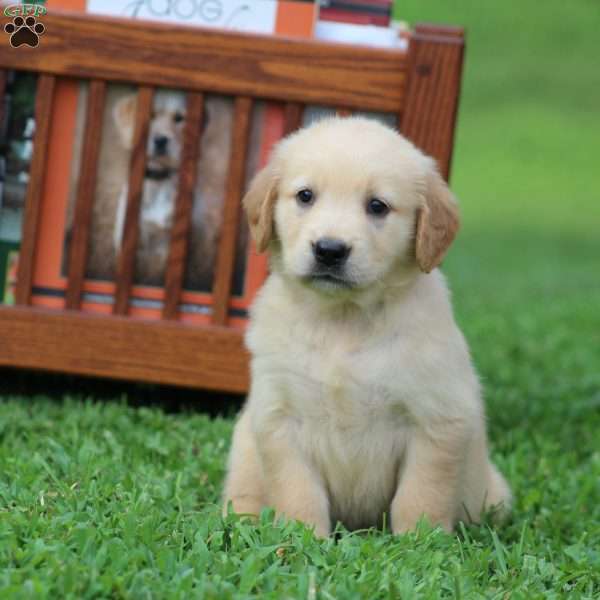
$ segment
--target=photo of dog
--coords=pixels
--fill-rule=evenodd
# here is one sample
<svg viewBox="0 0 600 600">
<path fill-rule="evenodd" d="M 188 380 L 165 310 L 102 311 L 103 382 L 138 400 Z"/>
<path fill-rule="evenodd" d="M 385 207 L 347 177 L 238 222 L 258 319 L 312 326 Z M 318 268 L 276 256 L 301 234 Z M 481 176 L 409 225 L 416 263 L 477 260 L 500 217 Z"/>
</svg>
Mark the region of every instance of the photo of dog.
<svg viewBox="0 0 600 600">
<path fill-rule="evenodd" d="M 137 285 L 164 286 L 170 238 L 178 186 L 186 113 L 186 93 L 176 90 L 156 89 L 146 147 L 146 169 L 143 185 L 134 281 Z M 128 178 L 137 105 L 137 93 L 134 88 L 110 84 L 107 95 L 91 229 L 91 237 L 86 275 L 88 279 L 114 281 L 123 232 L 128 189 Z M 233 125 L 233 100 L 226 96 L 206 95 L 201 129 L 198 133 L 199 158 L 194 196 L 188 259 L 184 282 L 184 289 L 209 292 L 212 288 L 222 218 Z M 83 89 L 79 104 L 68 221 L 72 223 L 77 177 L 79 169 L 87 90 Z M 249 229 L 243 220 L 238 237 L 233 287 L 233 294 L 242 294 Z M 247 165 L 247 178 L 256 170 L 260 144 L 263 108 L 259 104 L 253 113 Z"/>
<path fill-rule="evenodd" d="M 178 183 L 178 173 L 182 149 L 183 128 L 186 106 L 185 93 L 162 90 L 155 95 L 153 112 L 148 134 L 146 168 L 142 192 L 142 203 L 140 212 L 138 246 L 136 259 L 135 280 L 156 286 L 164 284 L 165 267 L 168 256 L 170 235 Z M 133 94 L 121 98 L 114 107 L 113 115 L 124 148 L 130 153 L 132 148 L 137 101 L 137 96 Z M 119 197 L 113 234 L 115 257 L 120 252 L 127 200 L 128 184 L 124 183 Z"/>
<path fill-rule="evenodd" d="M 135 281 L 148 285 L 163 286 L 179 178 L 178 174 L 181 157 L 186 110 L 186 95 L 182 92 L 160 89 L 154 96 L 154 106 L 147 142 L 147 158 L 140 217 Z M 210 291 L 213 278 L 218 239 L 221 223 L 232 126 L 232 102 L 225 98 L 211 98 L 207 100 L 201 140 L 199 176 L 197 181 L 192 219 L 191 258 L 187 279 L 193 288 Z M 130 152 L 138 97 L 132 94 L 123 98 L 115 105 L 113 113 L 123 146 Z M 128 184 L 124 184 L 119 198 L 114 228 L 115 255 L 120 249 L 127 197 Z"/>
<path fill-rule="evenodd" d="M 393 129 L 364 117 L 326 118 L 282 140 L 275 149 L 267 166 L 255 176 L 243 201 L 257 249 L 271 252 L 271 273 L 252 309 L 246 344 L 251 353 L 251 391 L 235 428 L 224 489 L 224 510 L 257 515 L 264 506 L 275 507 L 277 514 L 306 522 L 321 536 L 328 536 L 338 520 L 351 529 L 381 525 L 386 512 L 395 534 L 413 530 L 422 516 L 450 532 L 458 521 L 477 522 L 490 509 L 504 515 L 512 502 L 507 483 L 489 459 L 484 408 L 478 379 L 465 339 L 454 321 L 448 288 L 438 267 L 459 228 L 458 206 L 433 161 Z"/>
</svg>

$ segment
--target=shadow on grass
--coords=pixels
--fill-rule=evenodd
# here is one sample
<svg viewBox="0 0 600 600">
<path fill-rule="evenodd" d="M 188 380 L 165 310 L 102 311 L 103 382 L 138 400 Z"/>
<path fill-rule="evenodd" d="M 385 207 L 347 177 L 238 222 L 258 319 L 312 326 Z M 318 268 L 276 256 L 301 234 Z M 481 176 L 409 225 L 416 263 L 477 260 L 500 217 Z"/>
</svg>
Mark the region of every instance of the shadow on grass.
<svg viewBox="0 0 600 600">
<path fill-rule="evenodd" d="M 125 400 L 129 406 L 136 407 L 150 406 L 160 408 L 167 413 L 190 412 L 204 413 L 213 417 L 222 416 L 227 417 L 235 415 L 244 402 L 244 395 L 230 394 L 170 386 L 130 382 L 87 377 L 4 368 L 0 368 L 1 394 L 5 396 L 32 396 L 41 395 L 60 403 L 65 396 L 87 398 L 100 402 L 108 402 Z"/>
</svg>

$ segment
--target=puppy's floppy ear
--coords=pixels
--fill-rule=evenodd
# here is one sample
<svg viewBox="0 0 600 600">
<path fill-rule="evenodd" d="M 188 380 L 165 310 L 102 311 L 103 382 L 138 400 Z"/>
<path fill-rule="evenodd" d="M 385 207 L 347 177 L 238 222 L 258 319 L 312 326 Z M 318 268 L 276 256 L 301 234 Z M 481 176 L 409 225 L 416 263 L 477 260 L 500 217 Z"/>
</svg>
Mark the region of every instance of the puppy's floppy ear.
<svg viewBox="0 0 600 600">
<path fill-rule="evenodd" d="M 131 149 L 133 138 L 137 105 L 137 94 L 128 94 L 117 101 L 113 109 L 113 116 L 121 142 L 126 149 Z"/>
<path fill-rule="evenodd" d="M 247 214 L 250 231 L 259 253 L 265 251 L 274 235 L 274 208 L 278 192 L 278 179 L 270 163 L 255 175 L 242 202 Z"/>
<path fill-rule="evenodd" d="M 459 213 L 456 201 L 435 166 L 431 166 L 426 177 L 426 185 L 423 205 L 417 210 L 416 235 L 416 260 L 421 271 L 428 273 L 440 264 L 459 228 Z"/>
</svg>

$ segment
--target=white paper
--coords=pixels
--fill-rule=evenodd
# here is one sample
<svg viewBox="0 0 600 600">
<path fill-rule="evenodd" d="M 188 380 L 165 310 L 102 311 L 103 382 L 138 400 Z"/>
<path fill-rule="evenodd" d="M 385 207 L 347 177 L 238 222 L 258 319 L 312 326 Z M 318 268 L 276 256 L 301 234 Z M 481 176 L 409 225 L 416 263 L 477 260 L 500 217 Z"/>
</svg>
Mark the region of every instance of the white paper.
<svg viewBox="0 0 600 600">
<path fill-rule="evenodd" d="M 406 49 L 407 47 L 407 41 L 399 37 L 397 30 L 390 27 L 383 27 L 371 25 L 363 25 L 324 21 L 318 21 L 315 30 L 315 37 L 318 39 L 360 45 Z"/>
<path fill-rule="evenodd" d="M 277 6 L 277 0 L 87 0 L 87 12 L 98 14 L 198 26 L 220 28 L 259 33 L 272 33 L 275 29 Z"/>
</svg>

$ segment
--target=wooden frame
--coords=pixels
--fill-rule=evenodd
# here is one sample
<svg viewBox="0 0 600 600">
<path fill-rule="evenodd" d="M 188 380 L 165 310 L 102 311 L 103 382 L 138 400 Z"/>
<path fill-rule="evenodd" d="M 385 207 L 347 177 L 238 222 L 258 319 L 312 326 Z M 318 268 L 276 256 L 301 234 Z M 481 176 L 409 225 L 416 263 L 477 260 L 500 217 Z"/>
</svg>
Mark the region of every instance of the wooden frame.
<svg viewBox="0 0 600 600">
<path fill-rule="evenodd" d="M 227 306 L 229 301 L 250 115 L 254 98 L 285 103 L 285 132 L 293 131 L 301 123 L 303 107 L 308 104 L 331 105 L 344 115 L 358 109 L 394 113 L 400 130 L 425 151 L 436 158 L 445 177 L 449 175 L 465 40 L 462 29 L 425 25 L 417 26 L 410 39 L 409 52 L 181 27 L 78 14 L 56 13 L 46 16 L 43 44 L 36 50 L 13 49 L 9 44 L 0 46 L 0 100 L 7 68 L 39 73 L 35 112 L 37 127 L 26 202 L 15 307 L 0 306 L 0 365 L 188 386 L 241 393 L 248 390 L 248 358 L 240 331 L 227 327 Z M 138 215 L 145 161 L 145 143 L 155 85 L 188 90 L 188 119 L 183 155 L 184 173 L 177 196 L 166 278 L 167 296 L 161 322 L 127 318 L 138 231 Z M 39 213 L 54 88 L 58 77 L 89 79 L 91 88 L 75 210 L 73 237 L 68 260 L 67 309 L 59 312 L 30 307 Z M 93 315 L 79 311 L 87 253 L 101 126 L 107 82 L 130 82 L 140 86 L 129 183 L 123 245 L 119 259 L 114 315 Z M 235 97 L 235 125 L 214 288 L 212 326 L 189 325 L 176 322 L 186 256 L 197 151 L 193 137 L 202 117 L 203 93 L 221 92 Z"/>
</svg>

